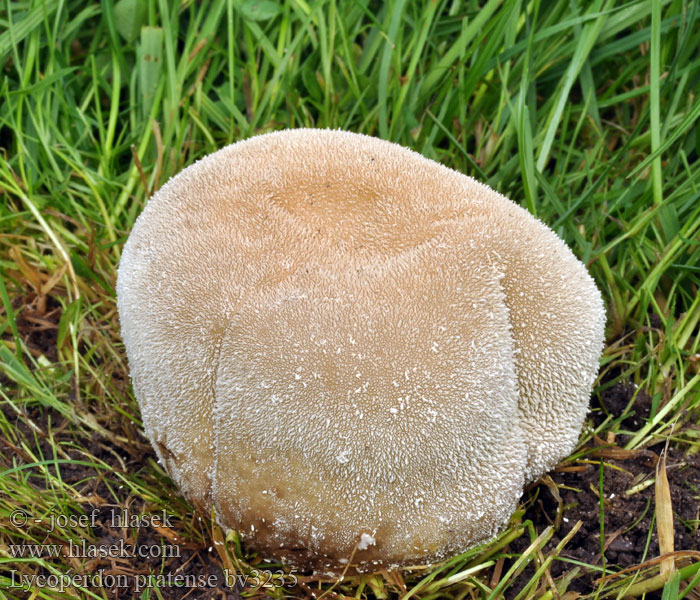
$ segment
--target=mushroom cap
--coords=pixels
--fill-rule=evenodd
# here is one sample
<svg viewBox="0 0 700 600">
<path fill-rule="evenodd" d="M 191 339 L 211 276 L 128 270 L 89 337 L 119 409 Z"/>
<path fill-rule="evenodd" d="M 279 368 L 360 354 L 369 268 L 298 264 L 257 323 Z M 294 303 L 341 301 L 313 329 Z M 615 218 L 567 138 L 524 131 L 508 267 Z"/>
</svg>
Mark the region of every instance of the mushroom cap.
<svg viewBox="0 0 700 600">
<path fill-rule="evenodd" d="M 332 130 L 295 129 L 262 135 L 223 148 L 182 171 L 151 198 L 126 242 L 118 274 L 118 307 L 135 393 L 142 410 L 144 427 L 162 463 L 186 495 L 204 510 L 213 505 L 222 526 L 239 530 L 250 547 L 300 566 L 335 572 L 352 559 L 359 569 L 429 562 L 460 552 L 495 535 L 510 517 L 526 484 L 554 466 L 575 447 L 585 416 L 603 342 L 605 315 L 601 295 L 583 265 L 550 229 L 491 188 L 398 145 L 364 135 Z"/>
</svg>

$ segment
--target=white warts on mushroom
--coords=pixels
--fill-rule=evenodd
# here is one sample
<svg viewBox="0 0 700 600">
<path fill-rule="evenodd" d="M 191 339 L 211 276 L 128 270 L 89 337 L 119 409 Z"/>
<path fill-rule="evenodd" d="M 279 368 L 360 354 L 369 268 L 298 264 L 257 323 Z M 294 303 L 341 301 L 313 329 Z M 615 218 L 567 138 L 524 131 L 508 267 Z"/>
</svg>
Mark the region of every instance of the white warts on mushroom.
<svg viewBox="0 0 700 600">
<path fill-rule="evenodd" d="M 340 131 L 302 129 L 262 135 L 228 146 L 185 169 L 154 195 L 137 221 L 124 249 L 118 275 L 118 308 L 136 397 L 140 403 L 145 431 L 170 474 L 191 501 L 206 511 L 212 504 L 223 527 L 239 530 L 250 547 L 297 565 L 327 571 L 342 570 L 350 558 L 360 570 L 438 560 L 490 538 L 508 521 L 526 484 L 554 466 L 574 448 L 584 420 L 602 346 L 605 315 L 600 294 L 583 265 L 551 230 L 512 202 L 486 186 L 400 146 L 371 137 Z"/>
</svg>

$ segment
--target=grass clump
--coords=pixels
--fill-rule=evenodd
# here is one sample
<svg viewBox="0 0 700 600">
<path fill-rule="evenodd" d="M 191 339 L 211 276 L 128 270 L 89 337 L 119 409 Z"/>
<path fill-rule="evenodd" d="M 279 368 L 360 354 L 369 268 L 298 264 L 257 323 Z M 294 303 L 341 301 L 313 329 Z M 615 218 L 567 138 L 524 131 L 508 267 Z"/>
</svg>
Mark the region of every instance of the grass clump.
<svg viewBox="0 0 700 600">
<path fill-rule="evenodd" d="M 210 1 L 105 0 L 100 4 L 25 0 L 1 5 L 0 9 L 0 597 L 158 598 L 260 596 L 387 598 L 602 598 L 662 594 L 664 598 L 698 598 L 700 529 L 700 120 L 700 4 L 690 1 L 474 1 L 214 0 Z M 114 287 L 121 246 L 148 197 L 180 169 L 225 144 L 273 129 L 304 126 L 343 128 L 396 141 L 485 182 L 521 204 L 554 229 L 584 261 L 604 294 L 609 316 L 606 349 L 588 427 L 575 454 L 527 491 L 508 529 L 491 542 L 439 565 L 333 579 L 295 573 L 246 553 L 238 538 L 188 506 L 160 467 L 142 434 L 119 334 Z M 122 543 L 149 550 L 149 556 L 71 556 L 66 548 L 84 541 L 99 549 Z M 167 513 L 166 522 L 122 528 L 112 518 L 127 508 L 136 515 Z"/>
</svg>

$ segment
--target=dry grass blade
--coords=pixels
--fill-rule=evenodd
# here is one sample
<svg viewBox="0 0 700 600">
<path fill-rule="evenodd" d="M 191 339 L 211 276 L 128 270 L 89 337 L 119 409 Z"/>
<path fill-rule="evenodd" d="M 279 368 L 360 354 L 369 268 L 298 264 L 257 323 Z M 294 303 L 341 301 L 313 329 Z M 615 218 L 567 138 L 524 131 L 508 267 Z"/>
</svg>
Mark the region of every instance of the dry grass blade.
<svg viewBox="0 0 700 600">
<path fill-rule="evenodd" d="M 656 469 L 655 498 L 657 517 L 657 529 L 659 545 L 659 550 L 661 557 L 674 552 L 674 530 L 672 502 L 669 484 L 666 471 L 666 451 L 664 450 L 658 463 Z M 669 579 L 675 570 L 675 563 L 673 557 L 669 557 L 662 560 L 661 567 L 661 575 Z"/>
</svg>

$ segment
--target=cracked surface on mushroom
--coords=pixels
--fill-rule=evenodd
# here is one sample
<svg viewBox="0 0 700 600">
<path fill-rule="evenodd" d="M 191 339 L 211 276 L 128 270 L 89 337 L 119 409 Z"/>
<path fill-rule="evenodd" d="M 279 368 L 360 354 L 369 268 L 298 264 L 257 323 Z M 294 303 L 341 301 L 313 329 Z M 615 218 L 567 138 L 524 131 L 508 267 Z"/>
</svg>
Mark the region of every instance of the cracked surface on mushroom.
<svg viewBox="0 0 700 600">
<path fill-rule="evenodd" d="M 398 145 L 349 132 L 303 129 L 262 135 L 224 148 L 179 173 L 152 198 L 137 221 L 124 250 L 118 278 L 118 307 L 136 395 L 141 405 L 145 430 L 173 479 L 193 502 L 206 508 L 212 502 L 223 526 L 238 529 L 250 546 L 299 565 L 326 570 L 341 569 L 351 556 L 365 567 L 434 561 L 493 537 L 514 511 L 524 485 L 547 470 L 573 450 L 583 423 L 603 341 L 604 311 L 600 294 L 581 263 L 551 230 L 492 189 Z"/>
</svg>

